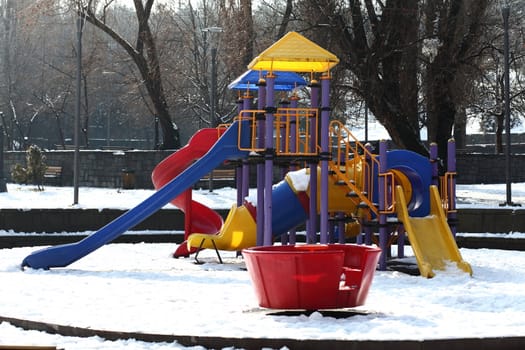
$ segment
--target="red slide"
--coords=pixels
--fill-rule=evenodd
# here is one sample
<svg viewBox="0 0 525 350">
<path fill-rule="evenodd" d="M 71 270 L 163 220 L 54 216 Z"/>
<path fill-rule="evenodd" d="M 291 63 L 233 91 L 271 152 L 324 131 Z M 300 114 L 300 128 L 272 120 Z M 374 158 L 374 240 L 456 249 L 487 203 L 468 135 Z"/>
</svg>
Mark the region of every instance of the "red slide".
<svg viewBox="0 0 525 350">
<path fill-rule="evenodd" d="M 152 181 L 156 191 L 162 187 L 180 174 L 195 161 L 202 157 L 217 141 L 223 133 L 225 129 L 206 128 L 196 132 L 184 147 L 167 157 L 156 166 L 152 173 Z M 191 233 L 215 234 L 221 230 L 223 223 L 223 219 L 218 213 L 198 202 L 192 200 L 192 189 L 190 188 L 171 201 L 171 203 L 181 209 L 185 214 L 185 241 Z M 187 256 L 191 253 L 187 248 L 186 241 L 177 248 L 173 255 L 175 257 Z"/>
</svg>

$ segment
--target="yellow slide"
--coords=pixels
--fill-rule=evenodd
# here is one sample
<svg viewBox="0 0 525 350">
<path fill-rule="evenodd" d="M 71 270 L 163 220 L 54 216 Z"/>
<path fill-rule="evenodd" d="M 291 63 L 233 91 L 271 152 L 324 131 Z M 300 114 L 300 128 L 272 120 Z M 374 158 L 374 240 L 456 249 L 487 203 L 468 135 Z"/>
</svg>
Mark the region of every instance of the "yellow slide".
<svg viewBox="0 0 525 350">
<path fill-rule="evenodd" d="M 430 186 L 430 215 L 423 217 L 409 217 L 406 202 L 401 186 L 396 186 L 396 209 L 399 220 L 403 223 L 406 232 L 415 255 L 421 276 L 430 278 L 435 275 L 432 269 L 445 270 L 447 262 L 455 262 L 458 268 L 472 275 L 472 268 L 467 262 L 463 260 L 449 226 L 441 204 L 439 193 L 436 186 Z"/>
<path fill-rule="evenodd" d="M 188 250 L 192 247 L 205 248 L 230 251 L 241 250 L 245 248 L 256 246 L 256 223 L 246 207 L 242 206 L 238 207 L 234 204 L 231 209 L 220 232 L 215 235 L 196 233 L 189 235 L 187 240 Z"/>
</svg>

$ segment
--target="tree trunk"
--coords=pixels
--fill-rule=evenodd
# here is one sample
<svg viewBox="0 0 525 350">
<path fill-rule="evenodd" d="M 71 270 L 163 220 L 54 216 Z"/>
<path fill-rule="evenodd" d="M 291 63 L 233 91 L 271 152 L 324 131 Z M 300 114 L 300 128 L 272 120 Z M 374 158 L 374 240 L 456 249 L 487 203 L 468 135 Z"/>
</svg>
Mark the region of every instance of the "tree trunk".
<svg viewBox="0 0 525 350">
<path fill-rule="evenodd" d="M 496 115 L 496 121 L 495 142 L 495 153 L 498 154 L 502 154 L 503 152 L 503 141 L 504 119 L 504 113 L 500 113 Z"/>
<path fill-rule="evenodd" d="M 280 24 L 279 27 L 276 39 L 277 40 L 279 39 L 286 34 L 286 33 L 292 12 L 293 6 L 293 1 L 291 0 L 287 0 L 285 10 Z"/>
<path fill-rule="evenodd" d="M 338 39 L 340 50 L 346 54 L 341 57 L 341 65 L 353 72 L 358 80 L 358 87 L 370 110 L 376 118 L 385 128 L 396 145 L 427 156 L 429 152 L 420 139 L 418 113 L 418 77 L 417 62 L 418 4 L 416 0 L 403 1 L 399 0 L 388 2 L 388 7 L 383 9 L 381 16 L 376 15 L 372 1 L 366 0 L 364 6 L 359 2 L 351 0 L 352 26 L 349 25 L 347 17 L 338 14 L 331 19 L 333 37 Z M 322 6 L 317 9 L 322 13 Z"/>
<path fill-rule="evenodd" d="M 325 16 L 329 21 L 321 22 L 331 29 L 331 39 L 339 41 L 336 49 L 341 60 L 338 69 L 351 71 L 357 82 L 347 77 L 348 84 L 362 95 L 375 117 L 388 131 L 396 145 L 428 156 L 427 149 L 421 140 L 419 131 L 422 123 L 419 117 L 420 110 L 418 97 L 426 97 L 425 105 L 429 142 L 437 142 L 439 146 L 439 156 L 445 161 L 447 154 L 447 143 L 451 136 L 458 104 L 462 105 L 465 95 L 464 70 L 478 57 L 475 51 L 480 34 L 480 28 L 489 0 L 459 0 L 451 1 L 439 0 L 422 2 L 415 0 L 390 0 L 382 2 L 371 0 L 350 0 L 346 2 L 338 1 L 302 0 L 303 7 L 308 9 L 305 22 L 319 24 L 318 18 Z"/>
<path fill-rule="evenodd" d="M 464 106 L 459 106 L 457 112 L 456 110 L 456 115 L 454 127 L 454 137 L 456 149 L 466 149 L 466 111 Z"/>
<path fill-rule="evenodd" d="M 244 35 L 244 41 L 245 49 L 243 53 L 243 57 L 242 61 L 243 67 L 247 66 L 253 58 L 254 44 L 255 38 L 254 29 L 254 25 L 252 13 L 252 0 L 241 0 L 240 4 L 242 17 L 244 21 L 244 27 L 242 31 Z"/>
<path fill-rule="evenodd" d="M 442 161 L 444 165 L 447 158 L 447 143 L 451 136 L 455 118 L 456 107 L 453 98 L 450 94 L 453 74 L 445 70 L 446 64 L 437 57 L 429 68 L 426 85 L 427 110 L 428 142 L 435 142 L 438 146 L 438 156 Z"/>
<path fill-rule="evenodd" d="M 13 64 L 16 64 L 16 32 L 17 28 L 16 23 L 16 10 L 15 1 L 12 0 L 2 1 L 0 8 L 0 19 L 2 27 L 1 50 L 0 56 L 2 57 L 1 64 L 0 78 L 2 79 L 2 84 L 0 84 L 2 91 L 2 95 L 1 108 L 5 111 L 6 115 L 2 113 L 2 117 L 4 133 L 6 139 L 5 143 L 8 149 L 13 149 L 15 137 L 14 123 L 7 124 L 6 122 L 15 120 L 15 116 L 11 112 L 10 103 L 13 98 L 14 76 Z"/>
<path fill-rule="evenodd" d="M 430 18 L 433 28 L 428 30 L 435 31 L 440 43 L 435 58 L 428 63 L 426 73 L 427 118 L 429 142 L 436 142 L 438 146 L 438 156 L 446 165 L 447 153 L 447 143 L 451 136 L 459 104 L 462 105 L 465 95 L 461 87 L 466 85 L 463 80 L 465 76 L 463 73 L 467 66 L 464 62 L 476 60 L 473 54 L 477 44 L 482 19 L 488 5 L 488 0 L 471 1 L 467 0 L 458 0 L 448 3 L 443 1 L 432 13 L 436 18 Z M 436 23 L 440 24 L 436 30 Z"/>
</svg>

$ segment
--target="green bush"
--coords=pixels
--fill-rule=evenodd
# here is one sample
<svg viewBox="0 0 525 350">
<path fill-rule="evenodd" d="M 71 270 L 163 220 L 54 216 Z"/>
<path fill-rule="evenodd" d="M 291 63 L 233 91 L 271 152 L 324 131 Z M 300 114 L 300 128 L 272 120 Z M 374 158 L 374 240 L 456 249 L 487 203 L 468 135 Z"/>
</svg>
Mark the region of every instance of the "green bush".
<svg viewBox="0 0 525 350">
<path fill-rule="evenodd" d="M 45 162 L 46 158 L 42 150 L 36 145 L 31 145 L 26 152 L 26 168 L 19 164 L 16 164 L 11 171 L 11 176 L 14 182 L 22 184 L 28 184 L 30 183 L 36 185 L 39 191 L 43 191 L 43 181 L 47 166 Z"/>
</svg>

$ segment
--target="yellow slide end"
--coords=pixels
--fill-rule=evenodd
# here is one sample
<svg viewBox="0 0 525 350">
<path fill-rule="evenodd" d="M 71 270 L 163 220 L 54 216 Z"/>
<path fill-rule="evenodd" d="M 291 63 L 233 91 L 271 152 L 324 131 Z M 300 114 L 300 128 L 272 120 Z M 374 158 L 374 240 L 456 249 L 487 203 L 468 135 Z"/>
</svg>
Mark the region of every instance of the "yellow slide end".
<svg viewBox="0 0 525 350">
<path fill-rule="evenodd" d="M 435 275 L 434 270 L 445 270 L 448 263 L 453 262 L 461 270 L 472 275 L 472 268 L 467 262 L 463 260 L 449 226 L 441 204 L 439 193 L 436 186 L 430 186 L 430 194 L 431 208 L 430 215 L 426 217 L 409 217 L 406 201 L 401 186 L 396 186 L 396 209 L 398 218 L 403 224 L 416 258 L 421 276 L 430 278 Z"/>
<path fill-rule="evenodd" d="M 242 206 L 238 207 L 234 203 L 220 232 L 214 235 L 197 233 L 189 235 L 187 242 L 188 250 L 192 247 L 214 249 L 232 251 L 243 250 L 241 249 L 252 247 L 256 245 L 256 223 L 246 207 Z"/>
</svg>

